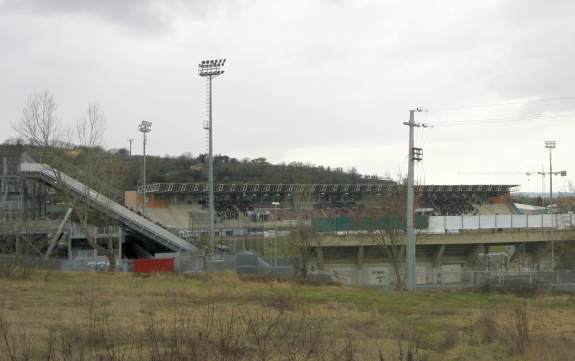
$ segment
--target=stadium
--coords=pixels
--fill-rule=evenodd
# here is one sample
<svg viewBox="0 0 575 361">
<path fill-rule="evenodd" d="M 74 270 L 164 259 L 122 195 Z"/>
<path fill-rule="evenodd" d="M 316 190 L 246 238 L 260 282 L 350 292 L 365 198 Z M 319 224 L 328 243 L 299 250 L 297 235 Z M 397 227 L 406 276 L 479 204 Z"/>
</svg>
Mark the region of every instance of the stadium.
<svg viewBox="0 0 575 361">
<path fill-rule="evenodd" d="M 397 270 L 403 267 L 405 216 L 405 186 L 389 180 L 367 180 L 354 184 L 320 184 L 308 183 L 274 184 L 216 183 L 214 187 L 215 223 L 215 253 L 205 254 L 209 217 L 207 204 L 208 188 L 206 183 L 152 183 L 121 191 L 87 179 L 63 162 L 55 166 L 37 162 L 26 154 L 5 152 L 3 156 L 2 193 L 2 254 L 26 254 L 31 264 L 49 264 L 62 269 L 108 269 L 112 254 L 119 269 L 130 271 L 141 260 L 162 262 L 172 260 L 169 270 L 183 272 L 230 269 L 240 272 L 269 272 L 288 277 L 304 273 L 345 283 L 368 286 L 393 286 L 402 281 Z M 476 284 L 496 272 L 537 275 L 547 281 L 569 282 L 567 278 L 559 280 L 555 271 L 572 268 L 570 245 L 575 238 L 574 219 L 570 212 L 551 212 L 541 207 L 526 207 L 513 201 L 517 185 L 478 184 L 474 185 L 419 185 L 415 187 L 415 225 L 417 233 L 416 264 L 418 286 Z M 73 206 L 94 215 L 84 224 L 72 212 Z M 98 242 L 97 247 L 88 240 L 90 232 Z M 297 236 L 308 231 L 309 237 Z M 143 206 L 144 194 L 147 200 L 145 210 Z"/>
</svg>

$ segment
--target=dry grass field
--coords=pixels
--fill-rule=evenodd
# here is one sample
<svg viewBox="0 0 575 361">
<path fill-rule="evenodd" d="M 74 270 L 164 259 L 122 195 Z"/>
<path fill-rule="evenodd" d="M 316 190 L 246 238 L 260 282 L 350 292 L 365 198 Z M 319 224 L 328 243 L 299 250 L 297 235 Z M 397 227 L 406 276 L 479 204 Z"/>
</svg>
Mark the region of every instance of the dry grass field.
<svg viewBox="0 0 575 361">
<path fill-rule="evenodd" d="M 559 361 L 575 359 L 575 296 L 568 294 L 540 294 L 525 296 L 497 293 L 465 292 L 422 292 L 414 295 L 370 289 L 282 282 L 264 277 L 239 279 L 236 274 L 226 273 L 192 277 L 155 275 L 146 277 L 133 274 L 68 273 L 14 270 L 0 274 L 0 360 L 20 361 L 29 360 L 173 360 L 376 360 L 397 361 L 450 360 L 516 360 Z"/>
</svg>

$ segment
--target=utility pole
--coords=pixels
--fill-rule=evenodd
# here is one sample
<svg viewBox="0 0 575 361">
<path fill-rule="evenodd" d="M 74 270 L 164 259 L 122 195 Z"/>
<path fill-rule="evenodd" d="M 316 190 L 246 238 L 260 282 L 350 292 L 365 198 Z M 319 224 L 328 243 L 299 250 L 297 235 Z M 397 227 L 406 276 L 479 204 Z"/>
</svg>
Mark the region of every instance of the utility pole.
<svg viewBox="0 0 575 361">
<path fill-rule="evenodd" d="M 208 141 L 209 145 L 208 156 L 208 196 L 209 218 L 209 247 L 212 251 L 214 247 L 214 222 L 215 218 L 214 199 L 214 187 L 213 164 L 213 138 L 212 134 L 213 130 L 212 123 L 212 79 L 224 73 L 221 69 L 225 63 L 227 59 L 219 59 L 215 60 L 203 60 L 198 66 L 199 76 L 207 78 L 207 108 L 208 118 L 207 123 L 204 124 L 204 128 L 208 133 Z"/>
<path fill-rule="evenodd" d="M 545 148 L 549 149 L 549 163 L 550 185 L 549 200 L 550 211 L 552 211 L 553 207 L 553 184 L 552 157 L 552 151 L 556 146 L 556 141 L 545 141 L 544 144 L 545 144 Z"/>
<path fill-rule="evenodd" d="M 134 139 L 133 138 L 129 138 L 128 140 L 129 144 L 129 155 L 131 158 L 132 154 L 132 143 Z"/>
<path fill-rule="evenodd" d="M 146 215 L 146 205 L 147 201 L 146 184 L 146 150 L 147 136 L 146 138 L 147 133 L 151 131 L 151 127 L 152 123 L 147 121 L 142 121 L 139 126 L 139 131 L 143 133 L 143 170 L 142 174 L 143 182 L 142 192 L 143 198 L 143 211 L 142 213 L 145 218 Z"/>
<path fill-rule="evenodd" d="M 545 174 L 544 164 L 542 164 L 541 172 L 539 172 L 542 177 L 542 189 L 541 196 L 544 197 L 545 189 Z M 541 206 L 543 206 L 544 202 L 542 197 Z"/>
<path fill-rule="evenodd" d="M 414 161 L 422 161 L 422 148 L 414 148 L 414 128 L 422 126 L 421 124 L 415 122 L 415 112 L 421 112 L 422 108 L 417 108 L 417 109 L 409 111 L 410 115 L 409 122 L 405 122 L 402 124 L 409 126 L 409 142 L 408 173 L 407 196 L 406 229 L 406 284 L 408 292 L 415 292 L 416 288 L 416 243 L 414 225 Z"/>
<path fill-rule="evenodd" d="M 544 141 L 545 148 L 549 149 L 549 172 L 550 186 L 549 199 L 550 197 L 549 206 L 549 212 L 553 214 L 553 192 L 552 187 L 553 183 L 552 158 L 552 151 L 556 146 L 556 141 Z M 552 271 L 555 271 L 554 241 L 552 241 L 551 248 L 551 261 Z"/>
<path fill-rule="evenodd" d="M 277 224 L 278 221 L 277 216 L 277 207 L 281 204 L 278 202 L 273 200 L 272 204 L 274 207 L 274 228 L 273 247 L 274 267 L 278 268 L 277 267 L 277 263 L 276 244 L 278 235 Z"/>
</svg>

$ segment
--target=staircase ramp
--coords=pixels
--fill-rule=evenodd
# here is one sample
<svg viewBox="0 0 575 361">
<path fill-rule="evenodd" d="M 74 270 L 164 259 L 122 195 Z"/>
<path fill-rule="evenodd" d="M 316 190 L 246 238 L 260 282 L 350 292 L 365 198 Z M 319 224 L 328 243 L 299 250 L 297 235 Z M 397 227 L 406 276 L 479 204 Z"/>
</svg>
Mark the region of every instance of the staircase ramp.
<svg viewBox="0 0 575 361">
<path fill-rule="evenodd" d="M 73 178 L 45 164 L 37 163 L 21 163 L 20 168 L 23 175 L 30 178 L 38 179 L 48 184 L 53 187 L 72 194 L 78 196 L 93 209 L 107 215 L 116 220 L 134 232 L 154 241 L 173 251 L 198 251 L 195 246 L 147 219 L 128 209 L 113 200 L 94 190 Z"/>
</svg>

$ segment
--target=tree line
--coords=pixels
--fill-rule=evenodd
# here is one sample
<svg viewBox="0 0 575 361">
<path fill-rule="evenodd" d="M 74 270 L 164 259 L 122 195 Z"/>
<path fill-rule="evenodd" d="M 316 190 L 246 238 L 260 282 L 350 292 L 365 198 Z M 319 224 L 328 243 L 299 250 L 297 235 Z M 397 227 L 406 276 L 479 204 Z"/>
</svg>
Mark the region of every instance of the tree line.
<svg viewBox="0 0 575 361">
<path fill-rule="evenodd" d="M 84 112 L 73 125 L 68 127 L 63 125 L 57 113 L 58 108 L 52 94 L 46 90 L 30 96 L 24 105 L 21 118 L 12 124 L 18 136 L 4 140 L 3 152 L 25 149 L 29 153 L 35 155 L 40 162 L 49 147 L 51 154 L 58 153 L 72 164 L 81 165 L 86 162 L 88 152 L 92 158 L 96 152 L 104 167 L 108 163 L 114 163 L 114 172 L 122 171 L 122 185 L 126 189 L 135 189 L 141 178 L 142 155 L 131 155 L 129 150 L 125 148 L 104 149 L 101 141 L 104 137 L 105 125 L 104 112 L 99 104 L 89 104 Z M 302 162 L 272 164 L 262 157 L 253 159 L 240 158 L 219 154 L 214 156 L 214 175 L 217 183 L 244 183 L 255 184 L 259 183 L 284 184 L 294 183 L 349 184 L 389 182 L 386 178 L 361 174 L 354 168 L 349 169 L 325 167 Z M 147 156 L 147 182 L 182 183 L 206 182 L 207 178 L 207 154 L 199 154 L 195 156 L 187 152 L 177 156 Z M 121 167 L 116 166 L 121 162 Z"/>
</svg>

